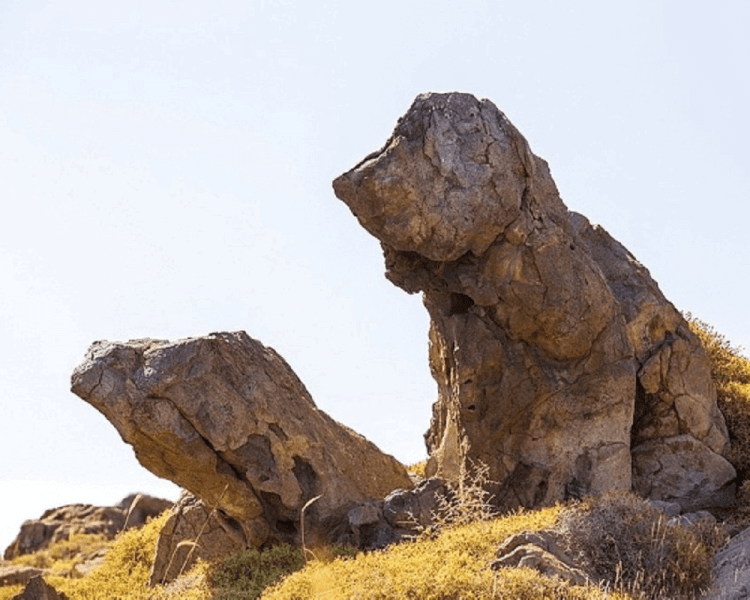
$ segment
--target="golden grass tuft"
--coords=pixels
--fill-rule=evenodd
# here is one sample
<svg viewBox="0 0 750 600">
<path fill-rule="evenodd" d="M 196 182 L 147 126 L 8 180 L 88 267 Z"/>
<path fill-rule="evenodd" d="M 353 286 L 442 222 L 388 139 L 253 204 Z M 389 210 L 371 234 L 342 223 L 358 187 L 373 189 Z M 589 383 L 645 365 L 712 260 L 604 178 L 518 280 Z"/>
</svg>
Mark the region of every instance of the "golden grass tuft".
<svg viewBox="0 0 750 600">
<path fill-rule="evenodd" d="M 427 459 L 423 460 L 413 464 L 406 467 L 407 472 L 411 475 L 417 476 L 422 479 L 426 478 L 426 473 Z"/>
</svg>

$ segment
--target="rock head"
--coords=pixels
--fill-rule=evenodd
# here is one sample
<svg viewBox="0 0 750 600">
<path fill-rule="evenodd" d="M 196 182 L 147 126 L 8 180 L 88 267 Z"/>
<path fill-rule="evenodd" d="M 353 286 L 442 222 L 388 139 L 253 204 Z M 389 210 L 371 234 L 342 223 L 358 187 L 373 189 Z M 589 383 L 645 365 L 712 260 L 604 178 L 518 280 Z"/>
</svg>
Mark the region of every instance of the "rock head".
<svg viewBox="0 0 750 600">
<path fill-rule="evenodd" d="M 431 319 L 428 360 L 439 391 L 426 441 L 430 455 L 428 473 L 455 480 L 474 461 L 488 465 L 496 503 L 505 508 L 549 504 L 570 497 L 633 488 L 643 496 L 699 503 L 736 477 L 733 468 L 722 456 L 729 444 L 724 420 L 717 407 L 708 358 L 679 312 L 667 301 L 645 267 L 603 229 L 565 207 L 545 161 L 534 155 L 524 137 L 492 102 L 461 93 L 419 95 L 384 146 L 334 181 L 335 194 L 347 204 L 362 226 L 382 243 L 388 280 L 410 293 L 421 292 Z"/>
<path fill-rule="evenodd" d="M 291 542 L 297 541 L 301 508 L 312 498 L 322 495 L 306 513 L 311 520 L 308 531 L 323 530 L 346 518 L 347 510 L 369 498 L 386 496 L 392 489 L 413 487 L 404 467 L 367 440 L 337 422 L 316 407 L 307 390 L 281 356 L 241 331 L 175 341 L 136 340 L 125 343 L 95 342 L 72 375 L 72 390 L 104 414 L 126 442 L 132 445 L 141 464 L 160 477 L 171 480 L 199 497 L 209 508 L 221 511 L 222 521 L 239 531 L 248 546 L 258 546 L 270 538 Z"/>
</svg>

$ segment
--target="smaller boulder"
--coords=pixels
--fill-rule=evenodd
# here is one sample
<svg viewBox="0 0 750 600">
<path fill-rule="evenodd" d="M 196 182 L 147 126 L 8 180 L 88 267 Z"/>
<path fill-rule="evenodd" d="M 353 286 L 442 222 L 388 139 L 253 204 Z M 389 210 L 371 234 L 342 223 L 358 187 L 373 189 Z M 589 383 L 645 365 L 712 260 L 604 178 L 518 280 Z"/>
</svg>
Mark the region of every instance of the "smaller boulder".
<svg viewBox="0 0 750 600">
<path fill-rule="evenodd" d="M 396 529 L 407 530 L 413 530 L 419 527 L 428 527 L 433 524 L 435 515 L 441 505 L 440 500 L 449 496 L 450 492 L 446 482 L 438 478 L 432 478 L 424 481 L 413 490 L 396 490 L 385 498 L 383 510 L 384 516 L 390 525 Z"/>
<path fill-rule="evenodd" d="M 11 600 L 69 600 L 66 595 L 56 590 L 50 585 L 40 576 L 34 576 L 28 583 L 22 592 L 12 597 Z"/>
<path fill-rule="evenodd" d="M 549 532 L 523 532 L 512 536 L 504 541 L 499 548 L 496 555 L 497 559 L 490 565 L 494 571 L 504 567 L 524 567 L 534 569 L 547 576 L 554 577 L 569 581 L 575 585 L 583 585 L 588 580 L 587 576 L 560 547 Z"/>
<path fill-rule="evenodd" d="M 382 549 L 393 543 L 397 542 L 400 538 L 393 528 L 385 519 L 383 513 L 383 500 L 371 500 L 350 510 L 348 514 L 349 531 L 343 536 L 339 536 L 339 543 L 349 544 L 364 550 Z"/>
<path fill-rule="evenodd" d="M 241 523 L 227 515 L 221 509 L 213 509 L 195 496 L 185 491 L 173 508 L 159 535 L 149 582 L 150 586 L 171 582 L 191 568 L 199 557 L 207 561 L 217 561 L 250 547 L 257 547 L 266 539 L 269 529 L 267 522 L 261 518 L 254 521 Z"/>
</svg>

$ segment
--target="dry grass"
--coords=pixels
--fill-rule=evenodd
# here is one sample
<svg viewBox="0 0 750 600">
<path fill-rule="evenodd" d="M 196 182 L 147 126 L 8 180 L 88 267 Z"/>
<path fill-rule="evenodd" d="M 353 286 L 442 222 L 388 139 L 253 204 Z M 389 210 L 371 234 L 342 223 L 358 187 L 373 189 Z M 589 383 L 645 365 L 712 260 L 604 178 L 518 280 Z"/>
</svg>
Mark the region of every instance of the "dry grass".
<svg viewBox="0 0 750 600">
<path fill-rule="evenodd" d="M 410 475 L 415 476 L 421 479 L 426 479 L 426 472 L 427 458 L 421 461 L 406 467 L 407 471 Z"/>
</svg>

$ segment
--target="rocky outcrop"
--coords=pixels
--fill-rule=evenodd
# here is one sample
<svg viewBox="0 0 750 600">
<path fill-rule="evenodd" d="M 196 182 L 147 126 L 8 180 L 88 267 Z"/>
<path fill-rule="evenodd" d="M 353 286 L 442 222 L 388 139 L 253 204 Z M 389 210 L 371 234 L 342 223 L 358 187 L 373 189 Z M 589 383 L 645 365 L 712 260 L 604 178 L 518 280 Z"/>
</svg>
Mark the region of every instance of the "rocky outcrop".
<svg viewBox="0 0 750 600">
<path fill-rule="evenodd" d="M 710 497 L 736 475 L 723 456 L 729 442 L 724 421 L 717 407 L 707 356 L 678 311 L 666 300 L 644 266 L 604 230 L 564 206 L 545 162 L 533 154 L 523 136 L 491 102 L 460 93 L 420 95 L 397 125 L 386 145 L 334 181 L 335 194 L 348 205 L 363 227 L 382 242 L 388 279 L 409 293 L 421 292 L 431 318 L 429 361 L 439 391 L 426 441 L 431 456 L 427 472 L 456 481 L 471 462 L 488 464 L 496 502 L 504 508 L 549 504 L 569 497 L 635 488 L 641 495 L 658 499 Z"/>
<path fill-rule="evenodd" d="M 445 481 L 435 478 L 421 481 L 413 490 L 396 489 L 384 499 L 373 499 L 348 511 L 348 527 L 340 528 L 334 541 L 340 544 L 350 545 L 365 550 L 381 549 L 405 539 L 413 539 L 430 527 L 442 516 L 442 510 L 452 497 L 452 491 Z"/>
<path fill-rule="evenodd" d="M 39 519 L 24 522 L 16 538 L 5 551 L 4 558 L 9 561 L 18 556 L 38 551 L 58 541 L 69 539 L 71 535 L 80 533 L 91 534 L 101 534 L 110 539 L 124 529 L 143 525 L 147 519 L 158 515 L 171 506 L 172 502 L 144 495 L 139 494 L 126 497 L 119 505 L 111 507 L 99 507 L 86 504 L 75 504 L 46 510 Z"/>
<path fill-rule="evenodd" d="M 346 518 L 348 510 L 370 498 L 382 498 L 395 488 L 413 487 L 404 467 L 369 442 L 318 410 L 306 389 L 280 355 L 242 332 L 214 334 L 171 342 L 146 339 L 127 342 L 95 342 L 72 377 L 72 390 L 104 414 L 127 443 L 131 444 L 141 465 L 187 489 L 229 520 L 251 547 L 271 539 L 297 543 L 300 511 L 312 497 L 321 496 L 307 512 L 309 536 L 328 531 Z"/>
</svg>

